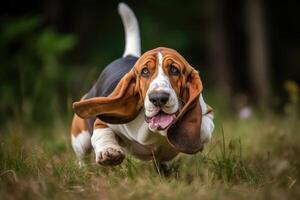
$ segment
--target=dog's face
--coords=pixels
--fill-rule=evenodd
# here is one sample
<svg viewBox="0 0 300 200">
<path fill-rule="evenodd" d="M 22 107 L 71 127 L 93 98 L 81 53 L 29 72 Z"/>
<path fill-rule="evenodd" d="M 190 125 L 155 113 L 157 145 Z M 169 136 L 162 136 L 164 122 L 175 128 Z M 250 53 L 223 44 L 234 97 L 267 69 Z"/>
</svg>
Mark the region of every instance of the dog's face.
<svg viewBox="0 0 300 200">
<path fill-rule="evenodd" d="M 163 48 L 159 48 L 145 53 L 139 60 L 135 66 L 135 70 L 139 77 L 139 83 L 144 101 L 145 119 L 149 126 L 150 130 L 160 132 L 161 134 L 165 134 L 168 127 L 176 120 L 176 116 L 181 108 L 182 104 L 182 98 L 181 96 L 182 86 L 185 82 L 185 69 L 189 67 L 184 59 L 174 50 Z"/>
<path fill-rule="evenodd" d="M 84 118 L 96 116 L 102 121 L 113 124 L 121 124 L 129 122 L 136 118 L 143 107 L 145 111 L 145 120 L 148 124 L 150 130 L 167 136 L 170 143 L 183 152 L 193 152 L 199 149 L 199 144 L 193 144 L 200 139 L 201 111 L 199 103 L 199 96 L 202 90 L 202 84 L 198 72 L 192 67 L 188 63 L 179 53 L 172 49 L 166 48 L 157 48 L 144 53 L 137 61 L 131 71 L 126 74 L 121 80 L 113 92 L 107 97 L 97 97 L 74 103 L 74 109 L 77 115 Z M 169 133 L 171 128 L 172 134 Z M 190 148 L 190 150 L 185 149 Z"/>
</svg>

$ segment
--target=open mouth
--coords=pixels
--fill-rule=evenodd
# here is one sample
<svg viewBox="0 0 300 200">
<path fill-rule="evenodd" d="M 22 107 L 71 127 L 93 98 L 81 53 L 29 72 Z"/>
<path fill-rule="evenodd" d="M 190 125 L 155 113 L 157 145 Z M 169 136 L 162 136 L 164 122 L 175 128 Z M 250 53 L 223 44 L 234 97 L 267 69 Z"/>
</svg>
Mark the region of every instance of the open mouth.
<svg viewBox="0 0 300 200">
<path fill-rule="evenodd" d="M 162 111 L 159 111 L 155 116 L 151 117 L 145 117 L 145 120 L 149 125 L 151 129 L 163 130 L 170 126 L 175 120 L 176 119 L 176 115 L 175 113 L 171 114 L 168 114 Z"/>
</svg>

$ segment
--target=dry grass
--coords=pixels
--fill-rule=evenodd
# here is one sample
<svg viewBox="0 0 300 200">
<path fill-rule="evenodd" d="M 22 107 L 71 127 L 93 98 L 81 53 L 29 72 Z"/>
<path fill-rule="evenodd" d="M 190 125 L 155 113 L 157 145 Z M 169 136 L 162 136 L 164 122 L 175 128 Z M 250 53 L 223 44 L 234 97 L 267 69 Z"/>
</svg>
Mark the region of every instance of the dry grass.
<svg viewBox="0 0 300 200">
<path fill-rule="evenodd" d="M 169 178 L 159 176 L 150 162 L 141 162 L 129 157 L 119 166 L 114 168 L 105 168 L 94 164 L 93 154 L 91 158 L 91 164 L 84 168 L 78 168 L 75 162 L 75 157 L 70 146 L 68 131 L 68 120 L 57 121 L 52 128 L 30 128 L 22 126 L 18 121 L 12 121 L 2 126 L 0 138 L 0 194 L 2 199 L 80 199 L 84 198 L 97 199 L 195 199 L 203 198 L 214 199 L 296 199 L 300 198 L 300 161 L 299 130 L 300 126 L 298 118 L 294 116 L 277 116 L 273 114 L 262 117 L 255 116 L 247 120 L 240 120 L 233 117 L 225 119 L 221 122 L 217 120 L 217 125 L 213 140 L 207 147 L 204 152 L 191 156 L 183 155 L 173 163 L 172 174 Z"/>
</svg>

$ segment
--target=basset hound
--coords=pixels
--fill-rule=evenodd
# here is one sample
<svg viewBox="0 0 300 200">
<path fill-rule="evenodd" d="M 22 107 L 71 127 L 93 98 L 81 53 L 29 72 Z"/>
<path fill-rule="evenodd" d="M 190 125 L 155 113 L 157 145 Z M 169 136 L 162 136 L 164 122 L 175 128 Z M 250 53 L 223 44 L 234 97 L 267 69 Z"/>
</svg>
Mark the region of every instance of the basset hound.
<svg viewBox="0 0 300 200">
<path fill-rule="evenodd" d="M 155 160 L 159 162 L 167 162 L 176 157 L 180 152 L 190 154 L 198 153 L 210 139 L 214 128 L 212 109 L 205 103 L 202 95 L 203 87 L 199 74 L 178 52 L 170 48 L 160 47 L 146 52 L 140 56 L 140 40 L 138 24 L 134 14 L 126 4 L 120 3 L 119 10 L 124 25 L 126 36 L 126 47 L 123 57 L 114 61 L 105 68 L 91 90 L 79 101 L 73 104 L 74 114 L 71 131 L 73 148 L 81 164 L 84 156 L 94 149 L 97 163 L 104 165 L 117 165 L 122 162 L 126 154 L 130 154 L 141 160 Z"/>
</svg>

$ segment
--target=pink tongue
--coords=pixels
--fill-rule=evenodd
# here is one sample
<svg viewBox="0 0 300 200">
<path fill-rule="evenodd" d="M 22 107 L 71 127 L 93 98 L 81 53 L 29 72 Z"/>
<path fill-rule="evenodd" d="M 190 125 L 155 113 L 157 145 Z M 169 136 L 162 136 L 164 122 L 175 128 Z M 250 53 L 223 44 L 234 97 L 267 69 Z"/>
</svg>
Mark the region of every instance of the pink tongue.
<svg viewBox="0 0 300 200">
<path fill-rule="evenodd" d="M 164 129 L 170 125 L 176 117 L 175 114 L 170 115 L 162 113 L 159 114 L 151 118 L 150 125 L 153 128 L 157 128 Z"/>
</svg>

